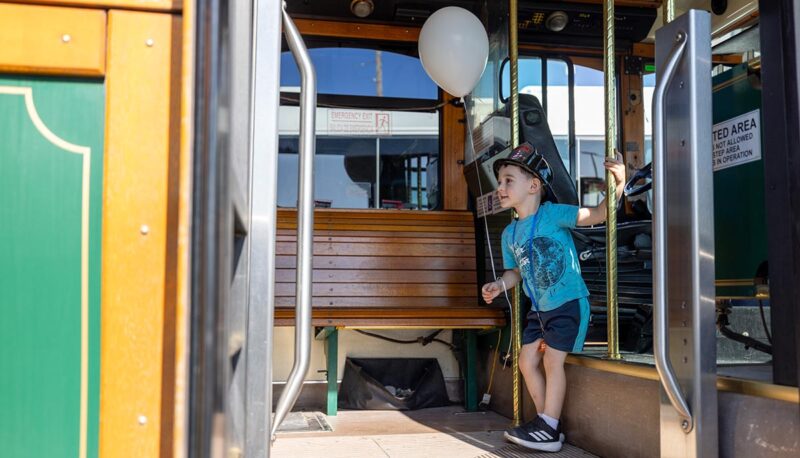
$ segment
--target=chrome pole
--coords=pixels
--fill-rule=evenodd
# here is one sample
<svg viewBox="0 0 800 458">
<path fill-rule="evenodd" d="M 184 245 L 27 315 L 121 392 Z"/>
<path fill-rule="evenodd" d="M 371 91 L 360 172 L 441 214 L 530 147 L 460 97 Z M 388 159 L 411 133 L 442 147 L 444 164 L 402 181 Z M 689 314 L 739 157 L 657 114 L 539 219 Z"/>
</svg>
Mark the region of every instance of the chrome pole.
<svg viewBox="0 0 800 458">
<path fill-rule="evenodd" d="M 301 87 L 300 104 L 301 110 L 299 152 L 300 170 L 298 189 L 297 261 L 296 274 L 295 349 L 295 359 L 293 367 L 277 405 L 271 435 L 273 439 L 279 426 L 293 406 L 300 392 L 310 362 L 311 335 L 312 263 L 314 211 L 313 171 L 315 148 L 316 76 L 314 68 L 299 31 L 286 11 L 285 4 L 282 10 L 283 23 L 288 45 L 298 64 L 301 75 Z"/>
<path fill-rule="evenodd" d="M 606 199 L 606 269 L 607 299 L 607 358 L 616 360 L 621 358 L 619 351 L 618 322 L 617 273 L 617 256 L 616 212 L 617 206 L 615 178 L 610 171 L 606 171 L 606 182 L 607 186 Z M 605 110 L 606 114 L 605 125 L 605 137 L 606 157 L 612 158 L 616 157 L 616 111 L 615 76 L 615 29 L 615 15 L 614 0 L 604 0 L 604 62 Z"/>
<path fill-rule="evenodd" d="M 518 81 L 518 5 L 517 0 L 510 0 L 509 33 L 511 112 L 511 141 L 513 149 L 519 145 L 519 104 Z M 513 289 L 512 298 L 512 331 L 513 347 L 512 367 L 513 379 L 513 425 L 518 427 L 521 423 L 522 399 L 519 366 L 519 358 L 521 347 L 521 297 L 520 293 L 521 284 Z"/>
</svg>

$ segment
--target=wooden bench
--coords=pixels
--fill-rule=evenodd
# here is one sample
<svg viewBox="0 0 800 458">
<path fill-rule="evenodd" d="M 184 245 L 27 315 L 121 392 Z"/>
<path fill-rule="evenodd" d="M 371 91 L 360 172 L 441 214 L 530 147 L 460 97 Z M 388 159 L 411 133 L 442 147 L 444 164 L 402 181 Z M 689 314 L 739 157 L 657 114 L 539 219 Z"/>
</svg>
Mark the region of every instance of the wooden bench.
<svg viewBox="0 0 800 458">
<path fill-rule="evenodd" d="M 504 326 L 506 321 L 504 310 L 479 305 L 476 267 L 474 221 L 471 213 L 448 211 L 360 210 L 316 209 L 314 219 L 312 324 L 316 329 L 317 339 L 324 339 L 327 347 L 328 415 L 336 415 L 337 401 L 338 330 L 378 328 L 409 329 L 466 329 L 465 403 L 468 410 L 475 410 L 477 406 L 475 330 Z M 276 261 L 276 302 L 275 323 L 279 326 L 294 326 L 296 247 L 296 210 L 278 209 Z"/>
</svg>

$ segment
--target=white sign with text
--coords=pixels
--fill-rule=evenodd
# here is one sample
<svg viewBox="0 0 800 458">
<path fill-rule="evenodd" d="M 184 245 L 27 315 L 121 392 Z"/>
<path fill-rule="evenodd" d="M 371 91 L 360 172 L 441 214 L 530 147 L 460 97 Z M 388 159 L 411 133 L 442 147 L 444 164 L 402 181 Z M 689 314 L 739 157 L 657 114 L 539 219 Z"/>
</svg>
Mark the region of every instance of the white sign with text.
<svg viewBox="0 0 800 458">
<path fill-rule="evenodd" d="M 328 123 L 327 128 L 329 134 L 336 135 L 391 135 L 391 113 L 359 110 L 335 110 L 333 109 L 328 112 Z"/>
<path fill-rule="evenodd" d="M 506 210 L 500 206 L 499 196 L 496 191 L 493 191 L 480 196 L 476 200 L 477 214 L 478 218 L 502 212 Z"/>
<path fill-rule="evenodd" d="M 760 119 L 760 109 L 752 111 L 714 125 L 712 130 L 713 134 L 713 170 L 716 171 L 759 160 L 761 159 Z"/>
</svg>

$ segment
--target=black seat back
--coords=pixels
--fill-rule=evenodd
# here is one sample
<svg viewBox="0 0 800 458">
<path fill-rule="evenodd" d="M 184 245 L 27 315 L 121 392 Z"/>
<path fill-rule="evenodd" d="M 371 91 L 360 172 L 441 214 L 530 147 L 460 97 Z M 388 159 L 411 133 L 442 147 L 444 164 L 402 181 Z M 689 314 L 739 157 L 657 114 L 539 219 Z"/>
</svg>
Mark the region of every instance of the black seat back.
<svg viewBox="0 0 800 458">
<path fill-rule="evenodd" d="M 551 187 L 557 203 L 577 205 L 579 202 L 576 187 L 565 166 L 555 143 L 547 121 L 545 113 L 537 97 L 530 94 L 519 94 L 520 143 L 527 141 L 533 145 L 545 158 L 553 171 L 553 181 Z M 510 117 L 511 103 L 506 103 L 506 115 Z"/>
</svg>

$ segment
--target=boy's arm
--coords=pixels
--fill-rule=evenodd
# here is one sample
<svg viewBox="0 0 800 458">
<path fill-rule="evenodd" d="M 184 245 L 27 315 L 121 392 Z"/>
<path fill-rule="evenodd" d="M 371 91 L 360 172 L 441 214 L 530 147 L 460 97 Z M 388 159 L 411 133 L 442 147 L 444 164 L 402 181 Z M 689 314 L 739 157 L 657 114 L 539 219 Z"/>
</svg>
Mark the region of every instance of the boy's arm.
<svg viewBox="0 0 800 458">
<path fill-rule="evenodd" d="M 506 270 L 502 276 L 502 281 L 499 280 L 485 284 L 482 289 L 482 294 L 483 298 L 487 303 L 491 303 L 494 298 L 501 294 L 504 290 L 509 290 L 518 284 L 521 280 L 521 276 L 518 269 L 512 269 Z"/>
<path fill-rule="evenodd" d="M 577 217 L 576 226 L 589 226 L 601 223 L 606 220 L 607 213 L 606 196 L 600 204 L 595 207 L 583 207 L 579 208 Z M 611 172 L 615 179 L 616 185 L 616 189 L 615 202 L 618 202 L 624 189 L 625 167 L 621 160 L 621 155 L 617 152 L 617 157 L 612 159 L 607 157 L 604 162 L 604 167 Z"/>
</svg>

